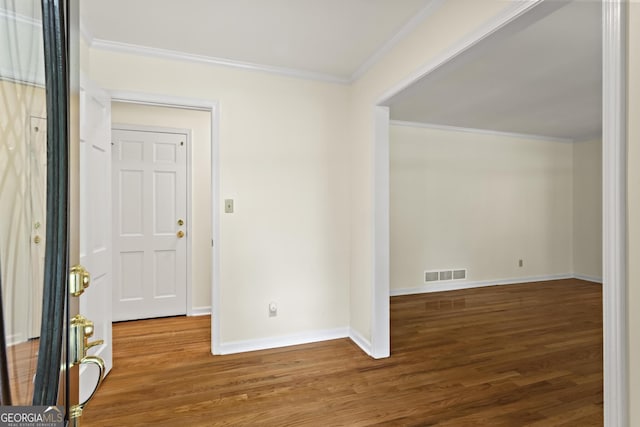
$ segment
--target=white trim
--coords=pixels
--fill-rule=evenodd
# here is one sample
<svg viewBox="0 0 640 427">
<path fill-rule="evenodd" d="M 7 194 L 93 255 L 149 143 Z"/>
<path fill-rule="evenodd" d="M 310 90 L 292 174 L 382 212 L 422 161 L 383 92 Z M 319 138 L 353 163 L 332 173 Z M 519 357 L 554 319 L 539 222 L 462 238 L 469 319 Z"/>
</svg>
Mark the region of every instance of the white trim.
<svg viewBox="0 0 640 427">
<path fill-rule="evenodd" d="M 220 345 L 220 354 L 224 355 L 261 350 L 271 349 L 331 340 L 345 338 L 349 337 L 349 328 L 338 328 L 336 329 L 312 331 L 302 333 L 283 336 L 247 340 L 224 343 Z"/>
<path fill-rule="evenodd" d="M 389 211 L 390 197 L 389 182 L 390 178 L 389 165 L 389 120 L 390 114 L 389 107 L 376 106 L 373 113 L 374 133 L 373 179 L 372 180 L 373 208 L 374 215 L 372 227 L 373 245 L 373 257 L 372 262 L 374 267 L 372 282 L 371 310 L 378 315 L 373 315 L 371 329 L 371 356 L 377 359 L 390 356 L 390 328 L 389 301 L 388 294 L 390 286 L 390 222 Z"/>
<path fill-rule="evenodd" d="M 192 133 L 191 129 L 156 126 L 116 123 L 111 122 L 111 129 L 116 130 L 165 133 L 184 136 L 186 140 L 186 216 L 185 232 L 187 237 L 186 254 L 186 276 L 185 315 L 192 316 L 192 297 L 193 293 L 192 274 L 192 257 L 193 247 L 192 230 L 191 226 L 193 217 L 192 210 L 192 153 L 191 149 L 192 143 Z M 112 97 L 111 103 L 115 102 Z"/>
<path fill-rule="evenodd" d="M 338 84 L 350 84 L 349 78 L 331 75 L 323 73 L 272 66 L 234 60 L 187 53 L 176 51 L 130 44 L 97 39 L 93 39 L 90 46 L 95 49 L 157 58 L 179 61 L 191 62 L 216 66 L 221 66 L 252 71 L 264 72 L 289 77 Z"/>
<path fill-rule="evenodd" d="M 360 334 L 356 329 L 350 328 L 349 331 L 349 338 L 368 355 L 372 356 L 372 346 L 370 342 Z"/>
<path fill-rule="evenodd" d="M 449 281 L 418 286 L 414 288 L 392 289 L 389 291 L 390 296 L 397 296 L 417 294 L 438 292 L 469 289 L 475 288 L 497 286 L 504 286 L 527 283 L 569 279 L 575 277 L 571 274 L 559 274 L 555 275 L 536 276 L 494 280 L 472 281 Z"/>
<path fill-rule="evenodd" d="M 220 114 L 217 102 L 214 108 L 211 112 L 211 169 L 212 207 L 211 225 L 212 231 L 212 275 L 211 312 L 212 354 L 220 354 L 221 337 L 221 321 L 220 317 L 221 309 L 221 283 L 220 268 L 221 264 L 220 259 L 221 255 L 220 224 L 220 143 L 219 139 L 220 119 Z"/>
<path fill-rule="evenodd" d="M 601 284 L 604 282 L 603 281 L 602 277 L 598 277 L 585 275 L 579 274 L 573 274 L 573 278 L 585 281 L 593 282 L 594 283 Z"/>
<path fill-rule="evenodd" d="M 361 77 L 367 72 L 398 44 L 402 40 L 414 30 L 436 11 L 444 2 L 444 0 L 431 0 L 398 31 L 360 65 L 352 74 L 350 78 L 350 83 L 354 82 Z"/>
<path fill-rule="evenodd" d="M 218 102 L 200 99 L 160 95 L 151 93 L 113 90 L 110 92 L 112 96 L 112 101 L 117 102 L 131 103 L 145 105 L 172 107 L 176 107 L 186 109 L 191 109 L 203 111 L 212 111 L 218 107 Z"/>
<path fill-rule="evenodd" d="M 445 131 L 470 133 L 500 136 L 514 138 L 518 138 L 534 140 L 539 140 L 551 142 L 570 143 L 575 141 L 573 139 L 530 134 L 516 133 L 485 129 L 458 127 L 456 126 L 442 125 L 427 123 L 396 120 L 391 120 L 390 123 L 393 126 L 420 128 Z"/>
<path fill-rule="evenodd" d="M 6 345 L 7 347 L 23 343 L 27 341 L 28 340 L 21 338 L 23 337 L 23 333 L 19 332 L 19 333 L 8 335 L 6 337 Z"/>
<path fill-rule="evenodd" d="M 211 221 L 212 225 L 212 294 L 211 325 L 212 331 L 211 350 L 212 354 L 220 354 L 220 307 L 219 303 L 220 299 L 220 212 L 219 195 L 220 191 L 219 142 L 219 105 L 217 101 L 152 94 L 139 92 L 121 91 L 111 91 L 112 102 L 127 102 L 148 105 L 174 107 L 206 111 L 210 112 L 211 158 L 212 211 Z"/>
<path fill-rule="evenodd" d="M 112 123 L 111 126 L 112 129 L 128 131 L 151 132 L 164 133 L 180 135 L 184 135 L 190 138 L 191 129 L 183 128 L 176 128 L 172 127 L 144 125 L 140 125 L 125 123 Z"/>
<path fill-rule="evenodd" d="M 628 379 L 628 334 L 626 266 L 627 260 L 626 199 L 627 195 L 626 180 L 626 113 L 627 94 L 626 89 L 627 65 L 626 60 L 627 38 L 627 0 L 608 0 L 602 2 L 603 7 L 603 269 L 604 389 L 604 425 L 610 427 L 625 426 L 629 424 Z"/>
<path fill-rule="evenodd" d="M 191 309 L 191 313 L 187 315 L 193 317 L 198 316 L 202 316 L 211 315 L 211 306 L 203 306 L 201 307 L 192 307 Z"/>
</svg>

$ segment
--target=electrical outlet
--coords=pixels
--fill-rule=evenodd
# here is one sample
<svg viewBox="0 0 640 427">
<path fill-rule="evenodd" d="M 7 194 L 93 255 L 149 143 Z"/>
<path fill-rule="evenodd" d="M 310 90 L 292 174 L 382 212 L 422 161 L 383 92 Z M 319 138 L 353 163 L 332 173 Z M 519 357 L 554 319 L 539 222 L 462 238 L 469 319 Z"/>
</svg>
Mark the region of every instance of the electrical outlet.
<svg viewBox="0 0 640 427">
<path fill-rule="evenodd" d="M 269 317 L 276 317 L 277 315 L 277 305 L 275 302 L 271 302 L 268 307 L 269 313 Z"/>
<path fill-rule="evenodd" d="M 523 267 L 523 261 L 521 258 L 518 262 L 518 266 L 521 267 Z"/>
<path fill-rule="evenodd" d="M 224 203 L 225 207 L 225 213 L 233 213 L 234 211 L 234 200 L 232 199 L 225 199 Z"/>
</svg>

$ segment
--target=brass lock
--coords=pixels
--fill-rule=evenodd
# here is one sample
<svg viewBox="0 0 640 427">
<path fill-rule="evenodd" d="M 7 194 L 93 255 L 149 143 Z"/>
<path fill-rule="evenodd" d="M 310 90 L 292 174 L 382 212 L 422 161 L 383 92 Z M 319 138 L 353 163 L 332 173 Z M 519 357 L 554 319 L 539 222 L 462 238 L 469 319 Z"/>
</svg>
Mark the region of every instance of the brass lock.
<svg viewBox="0 0 640 427">
<path fill-rule="evenodd" d="M 41 237 L 38 235 L 36 235 L 35 237 L 34 235 L 33 242 L 36 244 L 40 244 L 41 242 Z"/>
<path fill-rule="evenodd" d="M 84 364 L 86 365 L 91 364 L 96 366 L 99 372 L 97 384 L 89 397 L 83 402 L 70 408 L 69 415 L 71 419 L 77 419 L 82 415 L 82 411 L 87 402 L 92 399 L 100 385 L 104 377 L 105 367 L 103 359 L 98 356 L 87 356 L 87 351 L 92 347 L 103 344 L 104 340 L 97 340 L 89 343 L 88 340 L 94 333 L 94 323 L 82 315 L 78 314 L 71 319 L 69 330 L 69 358 L 71 362 L 71 366 Z M 73 425 L 78 425 L 77 421 Z"/>
<path fill-rule="evenodd" d="M 179 219 L 177 222 L 177 223 L 179 226 L 183 226 L 184 225 L 184 221 L 183 219 Z"/>
<path fill-rule="evenodd" d="M 180 230 L 176 233 L 176 234 L 178 238 L 183 238 L 185 235 L 184 231 Z"/>
<path fill-rule="evenodd" d="M 70 358 L 72 366 L 81 363 L 83 359 L 87 356 L 87 351 L 92 347 L 103 344 L 104 340 L 97 340 L 89 343 L 88 339 L 94 335 L 94 322 L 79 314 L 71 319 L 69 332 L 70 338 Z"/>
<path fill-rule="evenodd" d="M 69 286 L 69 290 L 72 296 L 77 297 L 81 295 L 84 291 L 90 284 L 90 275 L 84 267 L 80 265 L 76 265 L 70 269 Z"/>
</svg>

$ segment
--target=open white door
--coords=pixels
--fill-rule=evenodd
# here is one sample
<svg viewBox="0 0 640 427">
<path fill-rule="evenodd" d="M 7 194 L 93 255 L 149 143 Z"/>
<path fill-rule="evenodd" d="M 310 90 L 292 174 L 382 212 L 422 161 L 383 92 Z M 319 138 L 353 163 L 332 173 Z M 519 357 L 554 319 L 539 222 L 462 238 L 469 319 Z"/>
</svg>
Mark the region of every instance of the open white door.
<svg viewBox="0 0 640 427">
<path fill-rule="evenodd" d="M 80 313 L 94 322 L 94 335 L 89 341 L 104 340 L 103 344 L 91 348 L 88 354 L 97 355 L 105 361 L 105 375 L 112 369 L 112 269 L 111 216 L 111 102 L 109 94 L 87 79 L 82 77 L 80 93 L 80 262 L 91 275 L 91 283 L 80 298 Z M 80 372 L 80 401 L 84 401 L 91 393 L 95 387 L 98 370 L 82 365 Z"/>
</svg>

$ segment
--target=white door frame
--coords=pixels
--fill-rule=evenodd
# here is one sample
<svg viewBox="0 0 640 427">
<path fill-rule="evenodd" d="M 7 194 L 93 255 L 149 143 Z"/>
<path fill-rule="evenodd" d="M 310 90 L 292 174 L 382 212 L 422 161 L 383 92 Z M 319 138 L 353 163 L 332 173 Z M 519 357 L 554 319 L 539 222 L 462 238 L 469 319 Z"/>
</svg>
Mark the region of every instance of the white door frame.
<svg viewBox="0 0 640 427">
<path fill-rule="evenodd" d="M 191 267 L 193 238 L 191 238 L 192 234 L 191 224 L 192 222 L 192 165 L 192 133 L 191 129 L 156 126 L 115 123 L 111 122 L 110 126 L 112 130 L 135 131 L 157 133 L 163 133 L 184 135 L 186 139 L 186 200 L 185 229 L 187 241 L 186 250 L 186 290 L 185 313 L 188 317 L 194 315 L 192 304 L 192 272 Z M 112 190 L 112 202 L 116 194 L 116 190 Z"/>
<path fill-rule="evenodd" d="M 220 354 L 220 308 L 219 304 L 220 298 L 220 207 L 219 196 L 220 192 L 219 143 L 219 103 L 215 101 L 192 98 L 176 97 L 167 95 L 125 91 L 111 91 L 112 102 L 121 102 L 153 106 L 177 108 L 210 112 L 211 180 L 212 213 L 211 217 L 212 233 L 212 298 L 211 302 L 212 330 L 212 343 L 211 348 L 212 354 Z M 191 292 L 188 292 L 187 315 L 194 315 L 192 308 Z M 191 194 L 188 194 L 189 216 L 191 213 Z M 190 240 L 187 251 L 190 256 L 192 239 Z M 188 280 L 190 283 L 190 267 L 188 267 Z M 190 173 L 187 181 L 191 182 Z M 191 162 L 190 157 L 188 161 L 190 167 Z"/>
<path fill-rule="evenodd" d="M 626 196 L 626 125 L 626 33 L 627 7 L 626 0 L 603 0 L 603 179 L 603 308 L 604 358 L 604 426 L 623 426 L 628 424 L 628 406 L 627 313 L 626 300 L 627 294 L 626 271 L 627 261 Z M 372 143 L 374 156 L 373 190 L 374 198 L 372 289 L 371 351 L 372 357 L 388 357 L 390 353 L 389 310 L 389 111 L 385 104 L 390 98 L 476 44 L 518 17 L 547 0 L 536 0 L 531 2 L 515 2 L 507 9 L 456 45 L 384 93 L 373 106 L 374 139 Z"/>
</svg>

